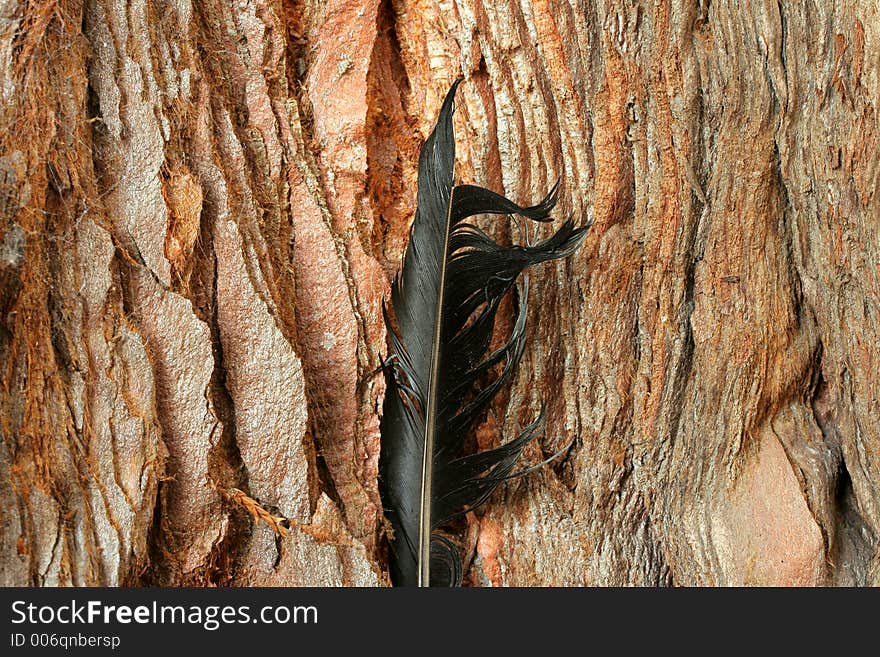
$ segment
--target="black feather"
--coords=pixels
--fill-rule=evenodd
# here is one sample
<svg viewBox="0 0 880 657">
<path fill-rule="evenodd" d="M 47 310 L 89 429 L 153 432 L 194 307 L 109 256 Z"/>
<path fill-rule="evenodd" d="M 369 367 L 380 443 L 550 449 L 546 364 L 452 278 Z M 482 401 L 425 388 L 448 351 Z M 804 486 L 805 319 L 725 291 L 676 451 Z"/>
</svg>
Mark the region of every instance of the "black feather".
<svg viewBox="0 0 880 657">
<path fill-rule="evenodd" d="M 495 395 L 510 378 L 524 350 L 528 292 L 527 280 L 519 290 L 519 311 L 504 346 L 488 354 L 500 301 L 514 286 L 519 275 L 529 265 L 570 255 L 581 243 L 588 227 L 577 227 L 568 219 L 551 238 L 530 246 L 502 246 L 466 219 L 478 214 L 516 214 L 535 221 L 547 221 L 557 199 L 558 184 L 537 206 L 523 207 L 487 189 L 469 185 L 452 186 L 454 161 L 453 99 L 460 80 L 453 84 L 443 103 L 435 129 L 422 148 L 419 159 L 417 208 L 401 270 L 393 283 L 391 304 L 396 326 L 385 311 L 393 355 L 386 361 L 387 390 L 382 421 L 381 479 L 384 507 L 393 528 L 390 555 L 391 578 L 396 585 L 459 585 L 463 565 L 456 545 L 433 531 L 461 513 L 483 504 L 499 484 L 511 477 L 524 446 L 541 432 L 542 416 L 533 422 L 515 439 L 499 447 L 470 455 L 462 454 L 465 440 Z"/>
</svg>

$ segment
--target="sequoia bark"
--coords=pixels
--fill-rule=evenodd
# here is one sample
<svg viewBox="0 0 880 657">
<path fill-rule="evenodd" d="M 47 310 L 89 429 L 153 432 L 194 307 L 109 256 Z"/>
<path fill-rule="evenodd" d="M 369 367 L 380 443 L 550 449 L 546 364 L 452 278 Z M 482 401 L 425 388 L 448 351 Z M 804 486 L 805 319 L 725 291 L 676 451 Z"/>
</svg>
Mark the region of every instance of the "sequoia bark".
<svg viewBox="0 0 880 657">
<path fill-rule="evenodd" d="M 560 214 L 595 220 L 585 247 L 571 259 L 533 273 L 529 340 L 517 379 L 478 432 L 482 447 L 511 434 L 546 404 L 547 436 L 526 453 L 533 462 L 575 440 L 565 459 L 503 489 L 486 508 L 470 514 L 461 535 L 470 585 L 880 584 L 880 123 L 880 2 L 699 1 L 403 0 L 1 0 L 0 19 L 0 584 L 373 585 L 387 583 L 382 508 L 377 486 L 382 377 L 371 375 L 388 349 L 380 310 L 414 213 L 416 156 L 452 80 L 463 75 L 456 117 L 460 178 L 532 203 L 561 177 Z"/>
</svg>

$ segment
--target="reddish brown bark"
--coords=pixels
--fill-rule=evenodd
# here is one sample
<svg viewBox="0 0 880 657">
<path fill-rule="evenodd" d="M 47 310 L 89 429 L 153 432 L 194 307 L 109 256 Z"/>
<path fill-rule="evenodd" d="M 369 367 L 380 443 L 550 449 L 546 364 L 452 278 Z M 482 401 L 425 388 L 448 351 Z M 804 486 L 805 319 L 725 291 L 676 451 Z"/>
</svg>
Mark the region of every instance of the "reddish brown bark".
<svg viewBox="0 0 880 657">
<path fill-rule="evenodd" d="M 463 75 L 456 117 L 460 179 L 494 188 L 521 202 L 537 200 L 558 177 L 564 184 L 559 214 L 595 220 L 585 247 L 573 258 L 533 273 L 530 343 L 515 383 L 481 428 L 479 442 L 493 444 L 547 405 L 548 434 L 526 454 L 534 462 L 575 440 L 565 459 L 503 490 L 461 530 L 470 584 L 880 584 L 880 411 L 876 373 L 880 367 L 880 218 L 878 135 L 880 4 L 840 1 L 829 8 L 794 2 L 513 2 L 389 0 L 220 1 L 9 0 L 0 3 L 0 518 L 0 580 L 5 584 L 386 584 L 382 514 L 377 482 L 383 378 L 371 375 L 387 348 L 380 307 L 403 250 L 414 209 L 417 155 L 450 82 Z"/>
</svg>

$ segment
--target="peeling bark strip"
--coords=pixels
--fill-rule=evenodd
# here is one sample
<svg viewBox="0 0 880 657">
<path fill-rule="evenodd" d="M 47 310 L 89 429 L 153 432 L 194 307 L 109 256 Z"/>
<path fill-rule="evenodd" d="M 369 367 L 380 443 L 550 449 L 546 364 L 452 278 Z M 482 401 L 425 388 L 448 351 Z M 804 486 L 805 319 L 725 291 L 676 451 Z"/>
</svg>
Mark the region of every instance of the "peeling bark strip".
<svg viewBox="0 0 880 657">
<path fill-rule="evenodd" d="M 387 351 L 380 309 L 402 252 L 414 205 L 416 155 L 451 81 L 464 75 L 456 127 L 461 177 L 516 198 L 535 198 L 561 176 L 561 211 L 595 219 L 582 253 L 531 277 L 532 305 L 554 311 L 535 314 L 520 377 L 477 432 L 480 448 L 492 447 L 549 401 L 546 438 L 524 455 L 535 462 L 579 436 L 564 462 L 504 488 L 486 509 L 467 518 L 467 578 L 473 585 L 588 584 L 880 584 L 880 283 L 880 3 L 850 0 L 835 3 L 691 1 L 640 5 L 619 1 L 216 0 L 8 0 L 0 5 L 0 584 L 385 584 L 385 543 L 377 476 L 383 381 L 370 375 Z M 228 496 L 235 488 L 269 515 L 295 521 L 284 537 Z"/>
</svg>

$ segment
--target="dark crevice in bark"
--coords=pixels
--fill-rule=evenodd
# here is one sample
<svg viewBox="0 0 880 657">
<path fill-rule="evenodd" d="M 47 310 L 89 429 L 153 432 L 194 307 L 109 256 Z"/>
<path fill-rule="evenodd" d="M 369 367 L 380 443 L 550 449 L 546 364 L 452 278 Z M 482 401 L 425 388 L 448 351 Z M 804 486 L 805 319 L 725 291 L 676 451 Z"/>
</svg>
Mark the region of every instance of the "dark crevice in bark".
<svg viewBox="0 0 880 657">
<path fill-rule="evenodd" d="M 824 553 L 828 559 L 836 539 L 836 535 L 833 527 L 828 526 L 827 517 L 822 511 L 826 499 L 816 499 L 809 486 L 810 480 L 810 473 L 805 471 L 802 463 L 792 451 L 792 445 L 784 440 L 777 434 L 780 444 L 784 451 L 794 474 L 798 480 L 805 501 L 812 517 L 822 536 Z M 819 422 L 816 415 L 815 400 L 818 395 L 827 395 L 827 389 L 822 374 L 822 370 L 824 346 L 820 339 L 810 358 L 807 372 L 810 377 L 808 388 L 809 393 L 805 402 L 813 416 L 815 422 L 819 427 Z M 820 430 L 823 436 L 823 441 L 834 454 L 834 458 L 842 465 L 839 441 L 829 441 L 824 431 L 820 425 Z M 829 482 L 828 486 L 833 486 L 837 482 L 836 478 Z"/>
<path fill-rule="evenodd" d="M 632 306 L 633 322 L 632 346 L 633 354 L 633 369 L 637 372 L 642 357 L 640 312 L 637 310 L 642 307 L 643 302 L 644 280 L 644 256 L 642 256 L 637 274 L 634 282 L 635 296 Z M 643 243 L 639 245 L 643 253 Z"/>
<path fill-rule="evenodd" d="M 60 545 L 62 545 L 66 530 L 64 522 L 64 514 L 63 509 L 59 509 L 57 519 L 56 536 L 43 572 L 37 573 L 34 577 L 34 586 L 45 586 L 49 572 L 56 559 L 56 555 Z"/>
<path fill-rule="evenodd" d="M 788 70 L 786 58 L 786 49 L 788 34 L 788 29 L 787 20 L 783 6 L 782 0 L 777 0 L 777 9 L 779 14 L 780 26 L 780 44 L 779 49 L 781 66 L 785 77 L 786 91 L 786 96 L 788 96 Z M 788 102 L 786 98 L 786 106 L 782 110 L 787 111 L 787 106 Z"/>
<path fill-rule="evenodd" d="M 314 134 L 314 117 L 306 83 L 310 66 L 308 33 L 309 29 L 308 18 L 305 14 L 303 3 L 293 0 L 283 0 L 282 5 L 282 19 L 287 29 L 285 70 L 291 99 L 295 101 L 297 108 L 296 119 L 301 129 L 305 150 L 303 154 L 308 157 L 311 169 L 316 172 L 312 155 L 318 151 L 317 139 Z"/>
<path fill-rule="evenodd" d="M 837 480 L 838 485 L 835 500 L 836 517 L 835 534 L 835 542 L 828 556 L 832 570 L 832 582 L 839 585 L 850 586 L 864 586 L 869 584 L 871 561 L 878 547 L 878 540 L 861 514 L 853 487 L 852 480 L 845 461 L 841 459 Z"/>
<path fill-rule="evenodd" d="M 134 585 L 167 585 L 175 582 L 175 570 L 170 560 L 166 546 L 168 531 L 165 521 L 168 516 L 166 503 L 170 496 L 169 487 L 173 486 L 173 478 L 160 477 L 156 489 L 152 520 L 145 539 L 146 564 L 142 572 L 128 575 Z M 133 270 L 136 266 L 148 271 L 142 263 L 134 262 L 125 247 L 111 234 L 114 247 L 114 255 L 109 266 L 114 283 L 120 291 L 120 304 L 124 316 L 130 320 L 136 330 L 140 331 L 140 322 L 132 303 L 132 278 L 137 275 Z M 168 457 L 165 462 L 164 473 L 173 473 L 179 466 L 171 456 L 165 437 L 165 430 L 161 405 L 158 401 L 155 410 L 160 432 L 159 439 L 163 444 Z M 154 377 L 161 377 L 161 367 L 151 359 L 151 365 L 154 369 Z M 142 335 L 145 346 L 147 341 Z"/>
<path fill-rule="evenodd" d="M 80 370 L 78 364 L 74 362 L 70 352 L 66 331 L 69 320 L 69 312 L 65 307 L 65 298 L 58 292 L 65 287 L 60 274 L 61 256 L 50 240 L 47 251 L 47 274 L 51 283 L 48 288 L 46 300 L 49 322 L 49 334 L 54 354 L 54 358 L 58 369 L 56 373 L 62 381 L 65 390 L 70 390 L 71 383 L 70 378 L 71 372 Z"/>
<path fill-rule="evenodd" d="M 842 453 L 835 477 L 835 491 L 833 500 L 834 526 L 827 531 L 822 526 L 823 535 L 830 532 L 834 541 L 828 546 L 826 537 L 827 554 L 832 584 L 848 586 L 863 586 L 869 583 L 871 562 L 880 542 L 861 513 L 846 460 Z M 817 363 L 809 405 L 815 422 L 822 434 L 825 443 L 840 451 L 842 441 L 835 418 L 836 404 L 833 390 L 822 374 L 821 355 Z"/>
<path fill-rule="evenodd" d="M 695 346 L 693 332 L 692 317 L 695 307 L 694 295 L 696 267 L 703 255 L 694 253 L 697 247 L 696 238 L 698 231 L 698 227 L 694 227 L 689 248 L 690 258 L 685 265 L 684 280 L 684 299 L 680 308 L 679 325 L 684 333 L 684 343 L 681 354 L 676 364 L 671 386 L 671 397 L 667 406 L 670 410 L 669 429 L 668 435 L 670 442 L 668 448 L 674 443 L 679 431 L 685 404 L 685 392 L 693 367 L 693 359 Z M 694 203 L 701 203 L 697 199 Z"/>
<path fill-rule="evenodd" d="M 210 331 L 214 366 L 212 373 L 209 392 L 214 410 L 223 427 L 219 439 L 209 452 L 208 469 L 210 479 L 221 492 L 234 487 L 249 493 L 248 471 L 241 455 L 236 435 L 235 405 L 226 385 L 226 371 L 219 322 L 217 316 L 217 268 L 216 255 L 213 250 L 213 240 L 203 233 L 202 238 L 208 252 L 213 256 L 210 317 L 206 318 Z M 235 563 L 245 552 L 254 527 L 254 521 L 243 509 L 233 508 L 230 514 L 230 525 L 224 538 L 212 548 L 212 556 L 228 559 L 232 566 L 231 571 L 218 570 L 217 574 L 229 581 L 235 580 Z M 206 231 L 213 235 L 213 219 L 202 223 Z M 219 584 L 226 582 L 211 582 Z"/>
<path fill-rule="evenodd" d="M 317 446 L 315 450 L 315 463 L 319 489 L 330 498 L 339 510 L 344 513 L 345 506 L 341 497 L 338 492 L 330 470 L 320 449 L 319 442 L 315 440 L 313 427 L 314 421 L 314 414 L 312 410 L 314 407 L 314 402 L 312 397 L 307 391 L 307 405 L 309 409 L 309 417 L 305 440 L 309 440 L 312 444 Z"/>
<path fill-rule="evenodd" d="M 155 498 L 153 502 L 153 512 L 152 521 L 147 531 L 145 551 L 147 562 L 142 571 L 129 573 L 128 577 L 121 582 L 121 586 L 161 586 L 167 584 L 170 578 L 170 571 L 162 554 L 162 536 L 164 531 L 162 520 L 165 516 L 165 502 L 167 495 L 163 489 L 167 485 L 164 481 L 160 480 L 156 489 Z"/>
<path fill-rule="evenodd" d="M 640 582 L 627 582 L 633 584 L 660 587 L 671 587 L 676 586 L 673 570 L 670 566 L 662 543 L 656 534 L 650 514 L 647 510 L 648 505 L 642 496 L 642 505 L 646 509 L 645 514 L 646 532 L 650 539 L 650 549 L 652 556 L 650 563 L 645 566 L 646 581 Z"/>
<path fill-rule="evenodd" d="M 250 61 L 250 48 L 245 37 L 231 43 L 224 33 L 207 34 L 209 39 L 228 43 L 232 48 L 223 50 L 221 56 L 202 57 L 206 77 L 212 81 L 211 88 L 225 91 L 211 96 L 212 112 L 219 126 L 225 111 L 228 116 L 246 165 L 239 170 L 228 169 L 224 171 L 245 253 L 244 261 L 256 293 L 273 313 L 276 308 L 275 299 L 283 297 L 276 288 L 278 277 L 275 267 L 283 268 L 283 257 L 278 253 L 280 228 L 283 213 L 279 199 L 283 198 L 283 182 L 272 180 L 269 151 L 248 103 L 248 85 L 243 83 L 254 63 Z M 286 90 L 278 90 L 275 71 L 261 65 L 260 70 L 266 82 L 270 102 L 275 98 L 273 91 L 286 97 Z M 241 34 L 242 28 L 235 24 L 236 15 L 232 9 L 223 18 L 227 29 Z M 279 328 L 291 339 L 287 322 L 277 321 Z M 228 158 L 233 154 L 224 152 L 220 144 L 221 157 Z M 250 250 L 256 257 L 246 257 Z M 273 27 L 264 23 L 267 32 Z"/>
<path fill-rule="evenodd" d="M 486 112 L 486 127 L 481 139 L 489 142 L 485 147 L 485 160 L 483 164 L 483 180 L 475 182 L 488 188 L 498 190 L 502 189 L 503 185 L 502 167 L 498 142 L 498 123 L 491 79 L 485 58 L 481 53 L 478 63 L 477 68 L 472 74 L 471 81 L 476 91 L 479 95 Z"/>
<path fill-rule="evenodd" d="M 793 224 L 791 200 L 782 170 L 782 160 L 777 137 L 774 141 L 774 157 L 773 166 L 776 179 L 776 184 L 781 196 L 780 228 L 782 241 L 785 248 L 785 259 L 788 270 L 791 276 L 794 310 L 795 315 L 798 320 L 798 327 L 803 330 L 805 317 L 803 285 L 794 250 L 794 234 L 795 228 Z M 815 315 L 814 311 L 810 309 L 811 320 Z"/>
</svg>

